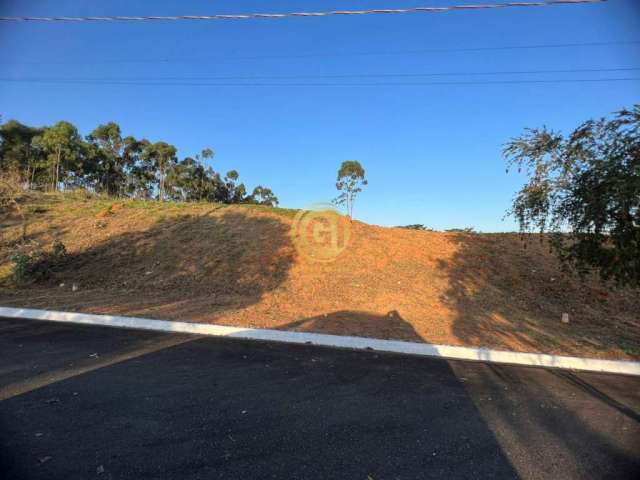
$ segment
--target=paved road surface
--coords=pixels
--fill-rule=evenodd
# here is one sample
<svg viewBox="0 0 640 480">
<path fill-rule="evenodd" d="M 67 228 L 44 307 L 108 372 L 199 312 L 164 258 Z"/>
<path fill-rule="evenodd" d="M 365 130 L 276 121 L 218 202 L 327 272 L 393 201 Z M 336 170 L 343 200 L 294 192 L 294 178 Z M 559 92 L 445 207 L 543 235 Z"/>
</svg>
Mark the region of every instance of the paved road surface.
<svg viewBox="0 0 640 480">
<path fill-rule="evenodd" d="M 469 479 L 512 478 L 539 479 L 640 478 L 640 378 L 569 372 L 325 349 L 114 329 L 0 319 L 0 478 L 5 479 L 332 479 Z"/>
</svg>

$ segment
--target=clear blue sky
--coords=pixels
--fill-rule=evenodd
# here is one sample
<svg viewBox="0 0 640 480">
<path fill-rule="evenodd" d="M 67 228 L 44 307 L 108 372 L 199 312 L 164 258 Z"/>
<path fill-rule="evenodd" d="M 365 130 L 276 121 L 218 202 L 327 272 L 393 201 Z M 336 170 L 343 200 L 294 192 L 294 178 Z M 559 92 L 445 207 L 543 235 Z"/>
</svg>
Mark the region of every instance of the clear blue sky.
<svg viewBox="0 0 640 480">
<path fill-rule="evenodd" d="M 205 146 L 215 149 L 214 168 L 224 172 L 235 167 L 249 188 L 259 183 L 272 187 L 286 208 L 334 198 L 336 170 L 343 159 L 357 159 L 365 166 L 370 183 L 355 207 L 356 218 L 381 225 L 420 223 L 439 229 L 472 226 L 484 231 L 513 230 L 513 220 L 502 220 L 513 194 L 524 181 L 516 175 L 505 175 L 501 144 L 527 127 L 548 126 L 566 131 L 585 119 L 603 115 L 640 101 L 640 81 L 608 83 L 394 86 L 174 86 L 34 84 L 0 82 L 0 115 L 39 126 L 63 119 L 74 122 L 84 135 L 100 123 L 118 121 L 125 134 L 175 143 L 181 156 L 192 155 Z M 640 67 L 640 44 L 506 50 L 454 51 L 467 48 L 640 40 L 640 1 L 612 0 L 603 4 L 450 13 L 243 21 L 63 24 L 0 23 L 0 77 L 100 78 L 105 79 L 181 77 L 485 72 L 531 70 Z M 4 0 L 0 2 L 0 15 L 154 15 L 302 11 L 483 3 L 463 0 L 325 0 L 271 1 L 245 0 L 123 1 L 38 1 Z M 465 81 L 640 77 L 639 71 L 413 78 L 398 81 Z M 371 78 L 341 81 L 364 82 L 391 80 Z M 449 51 L 415 53 L 426 48 Z"/>
</svg>

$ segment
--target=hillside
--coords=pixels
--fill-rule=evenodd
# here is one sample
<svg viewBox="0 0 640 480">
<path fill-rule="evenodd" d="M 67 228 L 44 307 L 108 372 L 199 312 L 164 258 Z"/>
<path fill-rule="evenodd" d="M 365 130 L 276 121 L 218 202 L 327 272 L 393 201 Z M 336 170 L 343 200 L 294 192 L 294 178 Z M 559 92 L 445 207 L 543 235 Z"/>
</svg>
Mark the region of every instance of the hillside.
<svg viewBox="0 0 640 480">
<path fill-rule="evenodd" d="M 545 246 L 534 240 L 525 248 L 516 234 L 456 234 L 377 227 L 354 221 L 351 230 L 351 245 L 335 262 L 317 263 L 298 253 L 289 234 L 295 211 L 247 205 L 190 204 L 108 200 L 82 195 L 52 195 L 32 195 L 21 202 L 28 221 L 26 250 L 50 249 L 55 240 L 62 241 L 68 251 L 63 261 L 53 267 L 48 276 L 34 283 L 16 285 L 12 277 L 12 256 L 20 245 L 21 223 L 15 212 L 0 215 L 0 305 L 119 314 L 243 326 L 312 331 L 448 344 L 481 346 L 539 352 L 617 358 L 640 358 L 640 291 L 612 291 L 591 280 L 584 283 L 562 273 Z M 563 311 L 570 314 L 570 324 L 560 323 Z"/>
</svg>

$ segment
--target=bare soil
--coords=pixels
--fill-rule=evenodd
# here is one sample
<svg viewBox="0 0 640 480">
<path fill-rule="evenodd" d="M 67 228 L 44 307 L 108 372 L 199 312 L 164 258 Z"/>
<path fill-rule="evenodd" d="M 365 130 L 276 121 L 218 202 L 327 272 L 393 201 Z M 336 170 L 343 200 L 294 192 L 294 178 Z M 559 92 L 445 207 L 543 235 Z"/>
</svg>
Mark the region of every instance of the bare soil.
<svg viewBox="0 0 640 480">
<path fill-rule="evenodd" d="M 608 288 L 594 279 L 581 280 L 562 271 L 544 243 L 536 240 L 524 243 L 518 234 L 472 234 L 427 232 L 380 227 L 353 221 L 349 247 L 333 262 L 318 262 L 298 252 L 290 230 L 296 211 L 243 205 L 233 206 L 107 200 L 80 195 L 34 195 L 23 200 L 28 222 L 26 241 L 21 239 L 21 219 L 11 211 L 0 214 L 0 305 L 137 316 L 229 325 L 364 336 L 454 345 L 479 346 L 511 350 L 624 359 L 640 358 L 640 291 Z M 67 256 L 43 281 L 17 285 L 13 278 L 11 257 L 19 251 L 48 250 L 56 239 L 67 246 Z M 569 324 L 561 323 L 562 313 L 569 313 Z"/>
</svg>

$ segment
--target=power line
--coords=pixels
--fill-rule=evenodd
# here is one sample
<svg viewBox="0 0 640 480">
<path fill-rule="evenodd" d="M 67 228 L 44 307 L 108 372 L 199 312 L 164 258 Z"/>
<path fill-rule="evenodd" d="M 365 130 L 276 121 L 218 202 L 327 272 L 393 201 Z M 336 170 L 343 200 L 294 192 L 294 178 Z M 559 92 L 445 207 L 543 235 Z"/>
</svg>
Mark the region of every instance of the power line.
<svg viewBox="0 0 640 480">
<path fill-rule="evenodd" d="M 607 0 L 544 0 L 545 1 L 499 3 L 434 7 L 418 7 L 386 9 L 352 10 L 340 10 L 316 12 L 255 13 L 241 14 L 189 15 L 167 16 L 83 16 L 69 17 L 65 16 L 47 17 L 20 16 L 12 17 L 0 17 L 0 21 L 15 22 L 123 22 L 146 21 L 225 20 L 277 19 L 295 17 L 318 17 L 383 14 L 430 13 L 438 13 L 454 11 L 472 11 L 520 7 L 541 7 L 546 6 L 602 3 Z"/>
<path fill-rule="evenodd" d="M 213 76 L 176 76 L 146 77 L 94 78 L 88 77 L 80 78 L 76 77 L 68 80 L 87 81 L 114 81 L 118 82 L 139 81 L 150 82 L 173 81 L 182 81 L 186 82 L 195 81 L 228 80 L 278 80 L 301 79 L 337 79 L 360 78 L 410 78 L 452 76 L 483 76 L 506 75 L 539 74 L 595 73 L 612 72 L 624 72 L 640 70 L 640 67 L 616 67 L 612 68 L 584 68 L 562 69 L 516 70 L 505 71 L 445 72 L 403 73 L 360 73 L 338 74 L 308 74 L 286 75 L 235 75 Z M 40 81 L 50 80 L 55 81 L 68 79 L 51 77 L 21 77 L 21 81 L 28 81 L 32 79 Z"/>
<path fill-rule="evenodd" d="M 229 57 L 222 56 L 167 58 L 168 57 L 154 58 L 117 59 L 108 60 L 91 58 L 77 61 L 58 61 L 52 60 L 22 61 L 0 60 L 0 64 L 16 64 L 29 65 L 52 64 L 109 64 L 138 63 L 142 64 L 151 63 L 178 63 L 201 62 L 209 60 L 250 60 L 295 59 L 337 57 L 408 55 L 419 54 L 428 54 L 466 52 L 501 51 L 539 49 L 573 48 L 594 47 L 618 45 L 640 45 L 640 40 L 630 40 L 629 41 L 587 42 L 519 45 L 487 46 L 483 47 L 439 48 L 379 51 L 343 52 L 328 52 L 306 53 L 290 55 L 235 56 Z"/>
<path fill-rule="evenodd" d="M 640 44 L 640 40 L 632 40 L 628 41 L 594 42 L 559 43 L 555 44 L 508 45 L 504 46 L 468 47 L 459 47 L 418 49 L 402 50 L 378 51 L 352 52 L 326 52 L 289 55 L 255 56 L 235 57 L 239 59 L 279 59 L 302 58 L 358 56 L 375 56 L 413 54 L 447 53 L 466 52 L 499 51 L 509 50 L 566 48 L 608 46 L 615 45 L 625 45 Z M 179 60 L 177 59 L 163 59 L 166 61 Z M 197 61 L 202 59 L 193 59 Z"/>
<path fill-rule="evenodd" d="M 209 87 L 217 86 L 232 87 L 250 86 L 255 87 L 267 87 L 271 86 L 282 87 L 324 87 L 335 86 L 339 87 L 354 86 L 459 86 L 523 84 L 561 84 L 584 83 L 619 82 L 640 81 L 640 77 L 629 77 L 627 78 L 568 79 L 530 80 L 506 80 L 484 81 L 449 81 L 427 82 L 354 82 L 346 83 L 324 82 L 301 82 L 297 83 L 289 82 L 282 83 L 268 82 L 236 83 L 230 82 L 176 82 L 121 81 L 92 79 L 94 80 L 80 79 L 0 78 L 0 82 L 18 83 L 88 85 L 144 86 L 176 86 Z"/>
</svg>

